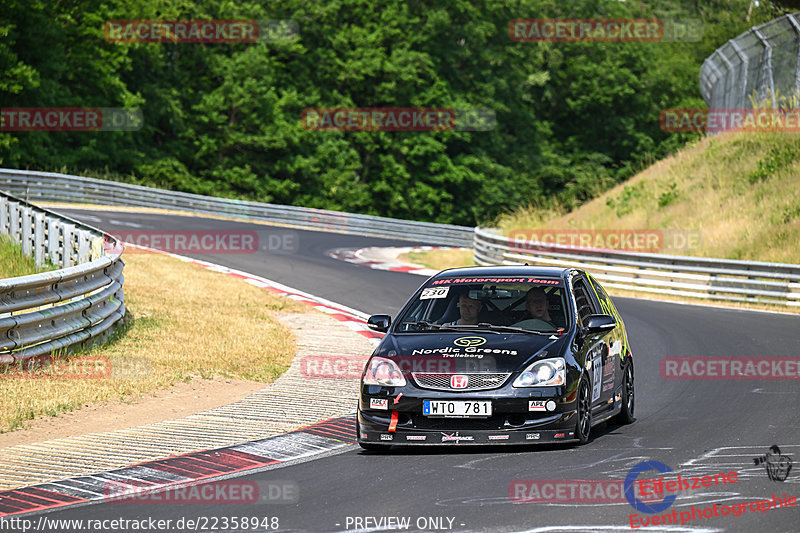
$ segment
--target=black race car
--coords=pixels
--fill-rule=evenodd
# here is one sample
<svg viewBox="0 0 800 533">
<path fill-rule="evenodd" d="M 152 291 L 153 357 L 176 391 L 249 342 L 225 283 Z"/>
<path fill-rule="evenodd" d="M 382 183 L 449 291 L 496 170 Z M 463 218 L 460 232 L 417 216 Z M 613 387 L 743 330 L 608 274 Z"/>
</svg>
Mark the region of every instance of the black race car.
<svg viewBox="0 0 800 533">
<path fill-rule="evenodd" d="M 389 315 L 373 315 L 367 323 L 372 329 L 388 333 L 368 361 L 362 374 L 357 419 L 358 444 L 367 450 L 384 450 L 388 445 L 497 444 L 525 444 L 575 441 L 586 444 L 592 426 L 608 419 L 624 424 L 634 421 L 634 365 L 623 322 L 608 294 L 591 275 L 579 269 L 524 266 L 450 268 L 428 279 L 402 309 L 393 325 Z"/>
</svg>

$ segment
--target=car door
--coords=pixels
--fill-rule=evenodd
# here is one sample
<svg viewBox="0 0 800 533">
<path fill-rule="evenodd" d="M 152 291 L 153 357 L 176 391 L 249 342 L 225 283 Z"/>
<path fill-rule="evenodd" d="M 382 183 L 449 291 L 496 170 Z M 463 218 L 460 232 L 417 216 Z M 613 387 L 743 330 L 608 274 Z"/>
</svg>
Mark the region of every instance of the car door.
<svg viewBox="0 0 800 533">
<path fill-rule="evenodd" d="M 603 388 L 609 387 L 616 389 L 622 382 L 623 376 L 622 371 L 624 360 L 628 352 L 626 333 L 622 319 L 614 304 L 610 297 L 596 279 L 587 273 L 587 278 L 593 289 L 600 305 L 602 313 L 610 315 L 614 317 L 617 323 L 617 327 L 609 333 L 608 339 L 609 347 L 609 351 L 608 368 L 604 368 L 604 379 Z"/>
<path fill-rule="evenodd" d="M 582 334 L 579 350 L 584 354 L 591 387 L 591 404 L 593 408 L 608 404 L 608 400 L 612 398 L 614 390 L 613 358 L 610 358 L 610 346 L 612 332 L 590 333 Z M 574 277 L 572 283 L 579 327 L 584 328 L 587 324 L 588 316 L 595 314 L 604 314 L 588 281 L 582 274 Z M 610 385 L 605 373 L 610 370 L 611 374 Z"/>
</svg>

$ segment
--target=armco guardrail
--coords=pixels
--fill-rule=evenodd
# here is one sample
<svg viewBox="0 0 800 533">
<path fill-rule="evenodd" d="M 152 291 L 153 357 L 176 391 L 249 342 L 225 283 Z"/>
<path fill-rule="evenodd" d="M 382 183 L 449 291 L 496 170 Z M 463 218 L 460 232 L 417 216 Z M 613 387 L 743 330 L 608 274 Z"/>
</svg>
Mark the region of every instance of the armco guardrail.
<svg viewBox="0 0 800 533">
<path fill-rule="evenodd" d="M 473 228 L 461 226 L 421 222 L 308 208 L 220 198 L 133 185 L 110 181 L 54 173 L 0 169 L 0 190 L 6 190 L 34 201 L 84 203 L 107 205 L 160 208 L 212 215 L 236 217 L 306 228 L 429 243 L 450 246 L 471 247 Z"/>
<path fill-rule="evenodd" d="M 0 231 L 22 247 L 23 253 L 33 256 L 38 266 L 48 261 L 61 269 L 36 274 L 0 280 L 0 350 L 0 363 L 7 364 L 50 353 L 56 350 L 84 346 L 105 336 L 116 322 L 123 318 L 125 312 L 123 286 L 123 263 L 120 257 L 122 246 L 112 237 L 74 220 L 31 205 L 19 198 L 0 192 Z"/>
<path fill-rule="evenodd" d="M 474 256 L 476 263 L 483 265 L 528 264 L 583 268 L 590 272 L 607 286 L 621 289 L 717 300 L 770 303 L 791 306 L 800 306 L 800 265 L 740 261 L 607 250 L 599 251 L 560 246 L 556 247 L 551 243 L 519 242 L 486 228 L 474 228 Z"/>
<path fill-rule="evenodd" d="M 786 15 L 755 27 L 729 41 L 704 61 L 700 73 L 700 86 L 702 95 L 708 106 L 713 109 L 753 108 L 750 97 L 754 94 L 760 107 L 766 99 L 774 110 L 785 104 L 780 95 L 790 99 L 800 93 L 800 16 L 800 12 Z"/>
</svg>

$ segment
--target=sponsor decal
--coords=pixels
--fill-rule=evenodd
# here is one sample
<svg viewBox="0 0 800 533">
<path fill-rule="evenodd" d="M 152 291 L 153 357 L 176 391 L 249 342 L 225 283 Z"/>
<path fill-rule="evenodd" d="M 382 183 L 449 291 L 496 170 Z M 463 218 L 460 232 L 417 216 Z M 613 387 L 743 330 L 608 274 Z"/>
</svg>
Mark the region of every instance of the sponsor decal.
<svg viewBox="0 0 800 533">
<path fill-rule="evenodd" d="M 445 357 L 454 358 L 475 358 L 479 359 L 483 358 L 485 354 L 512 355 L 518 355 L 517 350 L 485 348 L 480 348 L 472 346 L 464 348 L 463 352 L 458 348 L 447 346 L 448 347 L 424 349 L 414 349 L 411 355 L 421 355 L 440 354 Z"/>
<path fill-rule="evenodd" d="M 362 432 L 361 434 L 361 438 L 365 439 L 367 438 L 367 434 L 366 432 Z"/>
<path fill-rule="evenodd" d="M 393 439 L 393 435 L 389 434 L 381 434 L 380 436 L 380 440 L 383 441 L 392 441 Z"/>
<path fill-rule="evenodd" d="M 438 285 L 451 284 L 456 285 L 474 283 L 493 283 L 512 284 L 514 283 L 529 284 L 533 283 L 558 286 L 562 284 L 560 279 L 542 279 L 530 277 L 518 277 L 496 278 L 485 278 L 475 277 L 473 278 L 446 278 L 433 281 L 431 285 Z"/>
<path fill-rule="evenodd" d="M 621 402 L 622 400 L 622 396 L 621 392 L 619 392 L 615 394 L 615 401 L 617 402 Z"/>
<path fill-rule="evenodd" d="M 591 401 L 594 402 L 599 399 L 601 393 L 602 367 L 602 357 L 599 353 L 591 362 L 591 367 L 593 371 L 592 384 L 593 382 L 592 393 L 592 397 Z"/>
<path fill-rule="evenodd" d="M 545 407 L 546 401 L 544 400 L 529 400 L 529 411 L 545 411 L 546 409 L 546 405 Z"/>
<path fill-rule="evenodd" d="M 769 479 L 773 481 L 778 481 L 782 482 L 786 480 L 792 467 L 792 459 L 788 456 L 782 455 L 780 449 L 776 444 L 770 447 L 769 451 L 766 455 L 759 457 L 753 459 L 755 465 L 765 464 L 766 471 Z"/>
<path fill-rule="evenodd" d="M 565 433 L 556 433 L 553 438 L 565 438 Z"/>
<path fill-rule="evenodd" d="M 490 440 L 507 440 L 509 439 L 509 435 L 489 435 L 488 438 Z"/>
<path fill-rule="evenodd" d="M 526 436 L 526 440 L 539 440 L 540 438 L 540 434 L 538 433 L 527 433 Z"/>
<path fill-rule="evenodd" d="M 454 340 L 453 344 L 460 347 L 473 347 L 480 346 L 486 343 L 486 339 L 482 337 L 472 336 L 467 337 L 461 337 Z"/>
<path fill-rule="evenodd" d="M 437 287 L 427 288 L 423 289 L 419 299 L 421 300 L 430 299 L 434 299 L 445 298 L 449 291 L 449 286 L 444 287 Z"/>
<path fill-rule="evenodd" d="M 452 375 L 450 381 L 451 388 L 458 389 L 467 388 L 469 381 L 469 376 L 463 375 Z"/>
<path fill-rule="evenodd" d="M 604 369 L 604 376 L 612 376 L 612 381 L 614 375 L 616 356 L 618 356 L 621 348 L 621 341 L 615 341 L 611 346 L 610 352 L 605 364 Z M 617 350 L 615 354 L 615 345 L 620 345 L 616 348 Z"/>
<path fill-rule="evenodd" d="M 379 409 L 388 410 L 388 399 L 374 398 L 370 398 L 370 409 Z"/>
<path fill-rule="evenodd" d="M 603 385 L 603 392 L 604 392 L 613 388 L 613 382 L 609 382 L 609 383 Z"/>
<path fill-rule="evenodd" d="M 441 442 L 451 442 L 470 441 L 474 441 L 474 436 L 461 436 L 458 431 L 452 434 L 442 433 L 442 437 Z"/>
<path fill-rule="evenodd" d="M 427 437 L 426 435 L 406 435 L 406 440 L 413 441 L 424 441 L 428 438 Z"/>
</svg>

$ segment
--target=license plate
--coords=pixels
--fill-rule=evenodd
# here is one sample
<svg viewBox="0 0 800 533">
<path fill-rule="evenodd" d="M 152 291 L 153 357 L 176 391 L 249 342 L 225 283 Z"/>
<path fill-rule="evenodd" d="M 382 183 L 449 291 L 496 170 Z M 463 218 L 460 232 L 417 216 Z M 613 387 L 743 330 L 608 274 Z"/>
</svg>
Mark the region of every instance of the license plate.
<svg viewBox="0 0 800 533">
<path fill-rule="evenodd" d="M 465 418 L 480 417 L 488 417 L 492 415 L 492 410 L 491 401 L 452 401 L 430 400 L 423 400 L 423 415 L 431 417 Z"/>
</svg>

